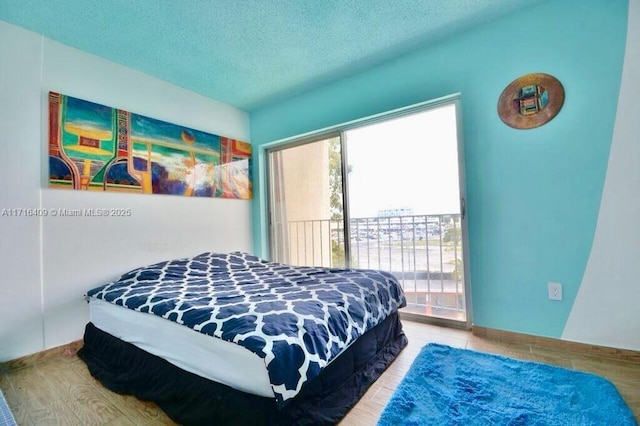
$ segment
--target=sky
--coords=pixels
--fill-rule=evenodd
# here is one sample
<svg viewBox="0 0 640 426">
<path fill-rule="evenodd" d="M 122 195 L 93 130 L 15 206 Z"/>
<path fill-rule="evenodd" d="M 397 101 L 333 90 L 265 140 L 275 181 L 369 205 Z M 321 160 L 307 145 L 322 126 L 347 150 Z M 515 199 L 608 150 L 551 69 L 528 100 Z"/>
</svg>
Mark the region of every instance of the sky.
<svg viewBox="0 0 640 426">
<path fill-rule="evenodd" d="M 346 131 L 347 161 L 352 170 L 348 175 L 350 218 L 376 217 L 381 209 L 410 208 L 413 214 L 451 214 L 460 212 L 456 118 L 455 105 L 446 105 L 395 119 Z"/>
</svg>

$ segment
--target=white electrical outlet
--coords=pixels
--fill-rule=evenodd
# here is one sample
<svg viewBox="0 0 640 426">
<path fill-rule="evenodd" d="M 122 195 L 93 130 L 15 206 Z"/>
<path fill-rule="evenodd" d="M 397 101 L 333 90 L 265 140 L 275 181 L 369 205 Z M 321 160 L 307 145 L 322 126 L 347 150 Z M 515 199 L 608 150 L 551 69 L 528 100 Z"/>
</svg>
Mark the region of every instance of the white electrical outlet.
<svg viewBox="0 0 640 426">
<path fill-rule="evenodd" d="M 562 283 L 548 282 L 548 299 L 550 300 L 554 300 L 561 301 L 562 299 Z"/>
</svg>

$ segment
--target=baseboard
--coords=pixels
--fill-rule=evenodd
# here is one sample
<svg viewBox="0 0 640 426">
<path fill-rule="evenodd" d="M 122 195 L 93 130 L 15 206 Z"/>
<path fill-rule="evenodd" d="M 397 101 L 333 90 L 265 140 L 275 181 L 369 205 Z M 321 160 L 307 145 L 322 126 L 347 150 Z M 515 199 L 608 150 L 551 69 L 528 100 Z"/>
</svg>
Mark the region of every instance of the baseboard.
<svg viewBox="0 0 640 426">
<path fill-rule="evenodd" d="M 6 372 L 22 368 L 33 365 L 52 358 L 63 356 L 70 357 L 75 356 L 76 352 L 83 346 L 83 340 L 79 340 L 67 344 L 15 359 L 7 362 L 0 363 L 0 372 Z"/>
<path fill-rule="evenodd" d="M 556 349 L 586 355 L 610 358 L 618 360 L 633 362 L 640 362 L 640 352 L 632 350 L 624 349 L 581 343 L 546 337 L 532 335 L 496 329 L 474 326 L 471 333 L 475 336 L 512 343 L 520 343 L 550 349 Z"/>
<path fill-rule="evenodd" d="M 401 320 L 407 320 L 427 324 L 446 327 L 460 329 L 469 331 L 471 327 L 465 322 L 442 318 L 428 316 L 426 315 L 409 312 L 399 311 L 400 316 Z"/>
</svg>

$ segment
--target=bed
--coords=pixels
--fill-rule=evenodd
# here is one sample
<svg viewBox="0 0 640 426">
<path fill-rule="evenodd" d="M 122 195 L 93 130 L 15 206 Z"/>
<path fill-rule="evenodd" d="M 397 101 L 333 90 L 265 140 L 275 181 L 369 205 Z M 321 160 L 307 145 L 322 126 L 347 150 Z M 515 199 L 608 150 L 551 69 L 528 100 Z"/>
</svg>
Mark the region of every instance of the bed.
<svg viewBox="0 0 640 426">
<path fill-rule="evenodd" d="M 167 261 L 129 271 L 113 282 L 90 290 L 86 295 L 89 304 L 90 320 L 85 329 L 84 344 L 78 355 L 87 365 L 91 374 L 111 390 L 156 402 L 174 421 L 183 424 L 334 424 L 341 419 L 407 344 L 397 310 L 407 305 L 402 290 L 394 275 L 383 271 L 292 266 L 268 261 L 243 252 L 228 253 L 203 253 L 197 256 Z"/>
</svg>

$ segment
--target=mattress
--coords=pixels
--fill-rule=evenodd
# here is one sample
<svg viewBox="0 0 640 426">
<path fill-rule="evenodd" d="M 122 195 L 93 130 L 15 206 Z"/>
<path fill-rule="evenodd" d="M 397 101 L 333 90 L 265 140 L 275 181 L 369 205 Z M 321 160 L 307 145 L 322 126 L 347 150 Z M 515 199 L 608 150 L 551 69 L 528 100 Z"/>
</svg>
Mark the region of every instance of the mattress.
<svg viewBox="0 0 640 426">
<path fill-rule="evenodd" d="M 129 271 L 113 282 L 87 291 L 88 300 L 100 300 L 114 306 L 112 318 L 120 322 L 122 308 L 128 308 L 130 324 L 105 324 L 93 314 L 91 322 L 101 330 L 150 353 L 157 355 L 186 371 L 251 394 L 275 398 L 277 404 L 282 405 L 294 397 L 359 338 L 406 304 L 401 287 L 394 276 L 387 272 L 371 270 L 302 267 L 271 262 L 243 252 L 221 253 L 208 252 L 192 257 L 167 261 Z M 185 335 L 197 340 L 196 350 L 187 346 Z M 213 344 L 218 350 L 222 353 L 208 354 Z M 165 330 L 175 330 L 181 337 L 176 337 Z M 162 326 L 162 335 L 155 330 Z"/>
<path fill-rule="evenodd" d="M 274 397 L 264 360 L 252 352 L 239 345 L 206 335 L 160 317 L 124 308 L 102 300 L 91 298 L 89 302 L 91 322 L 99 329 L 135 346 L 159 357 L 184 370 L 213 381 L 227 385 L 233 388 L 250 394 L 267 397 Z"/>
</svg>

